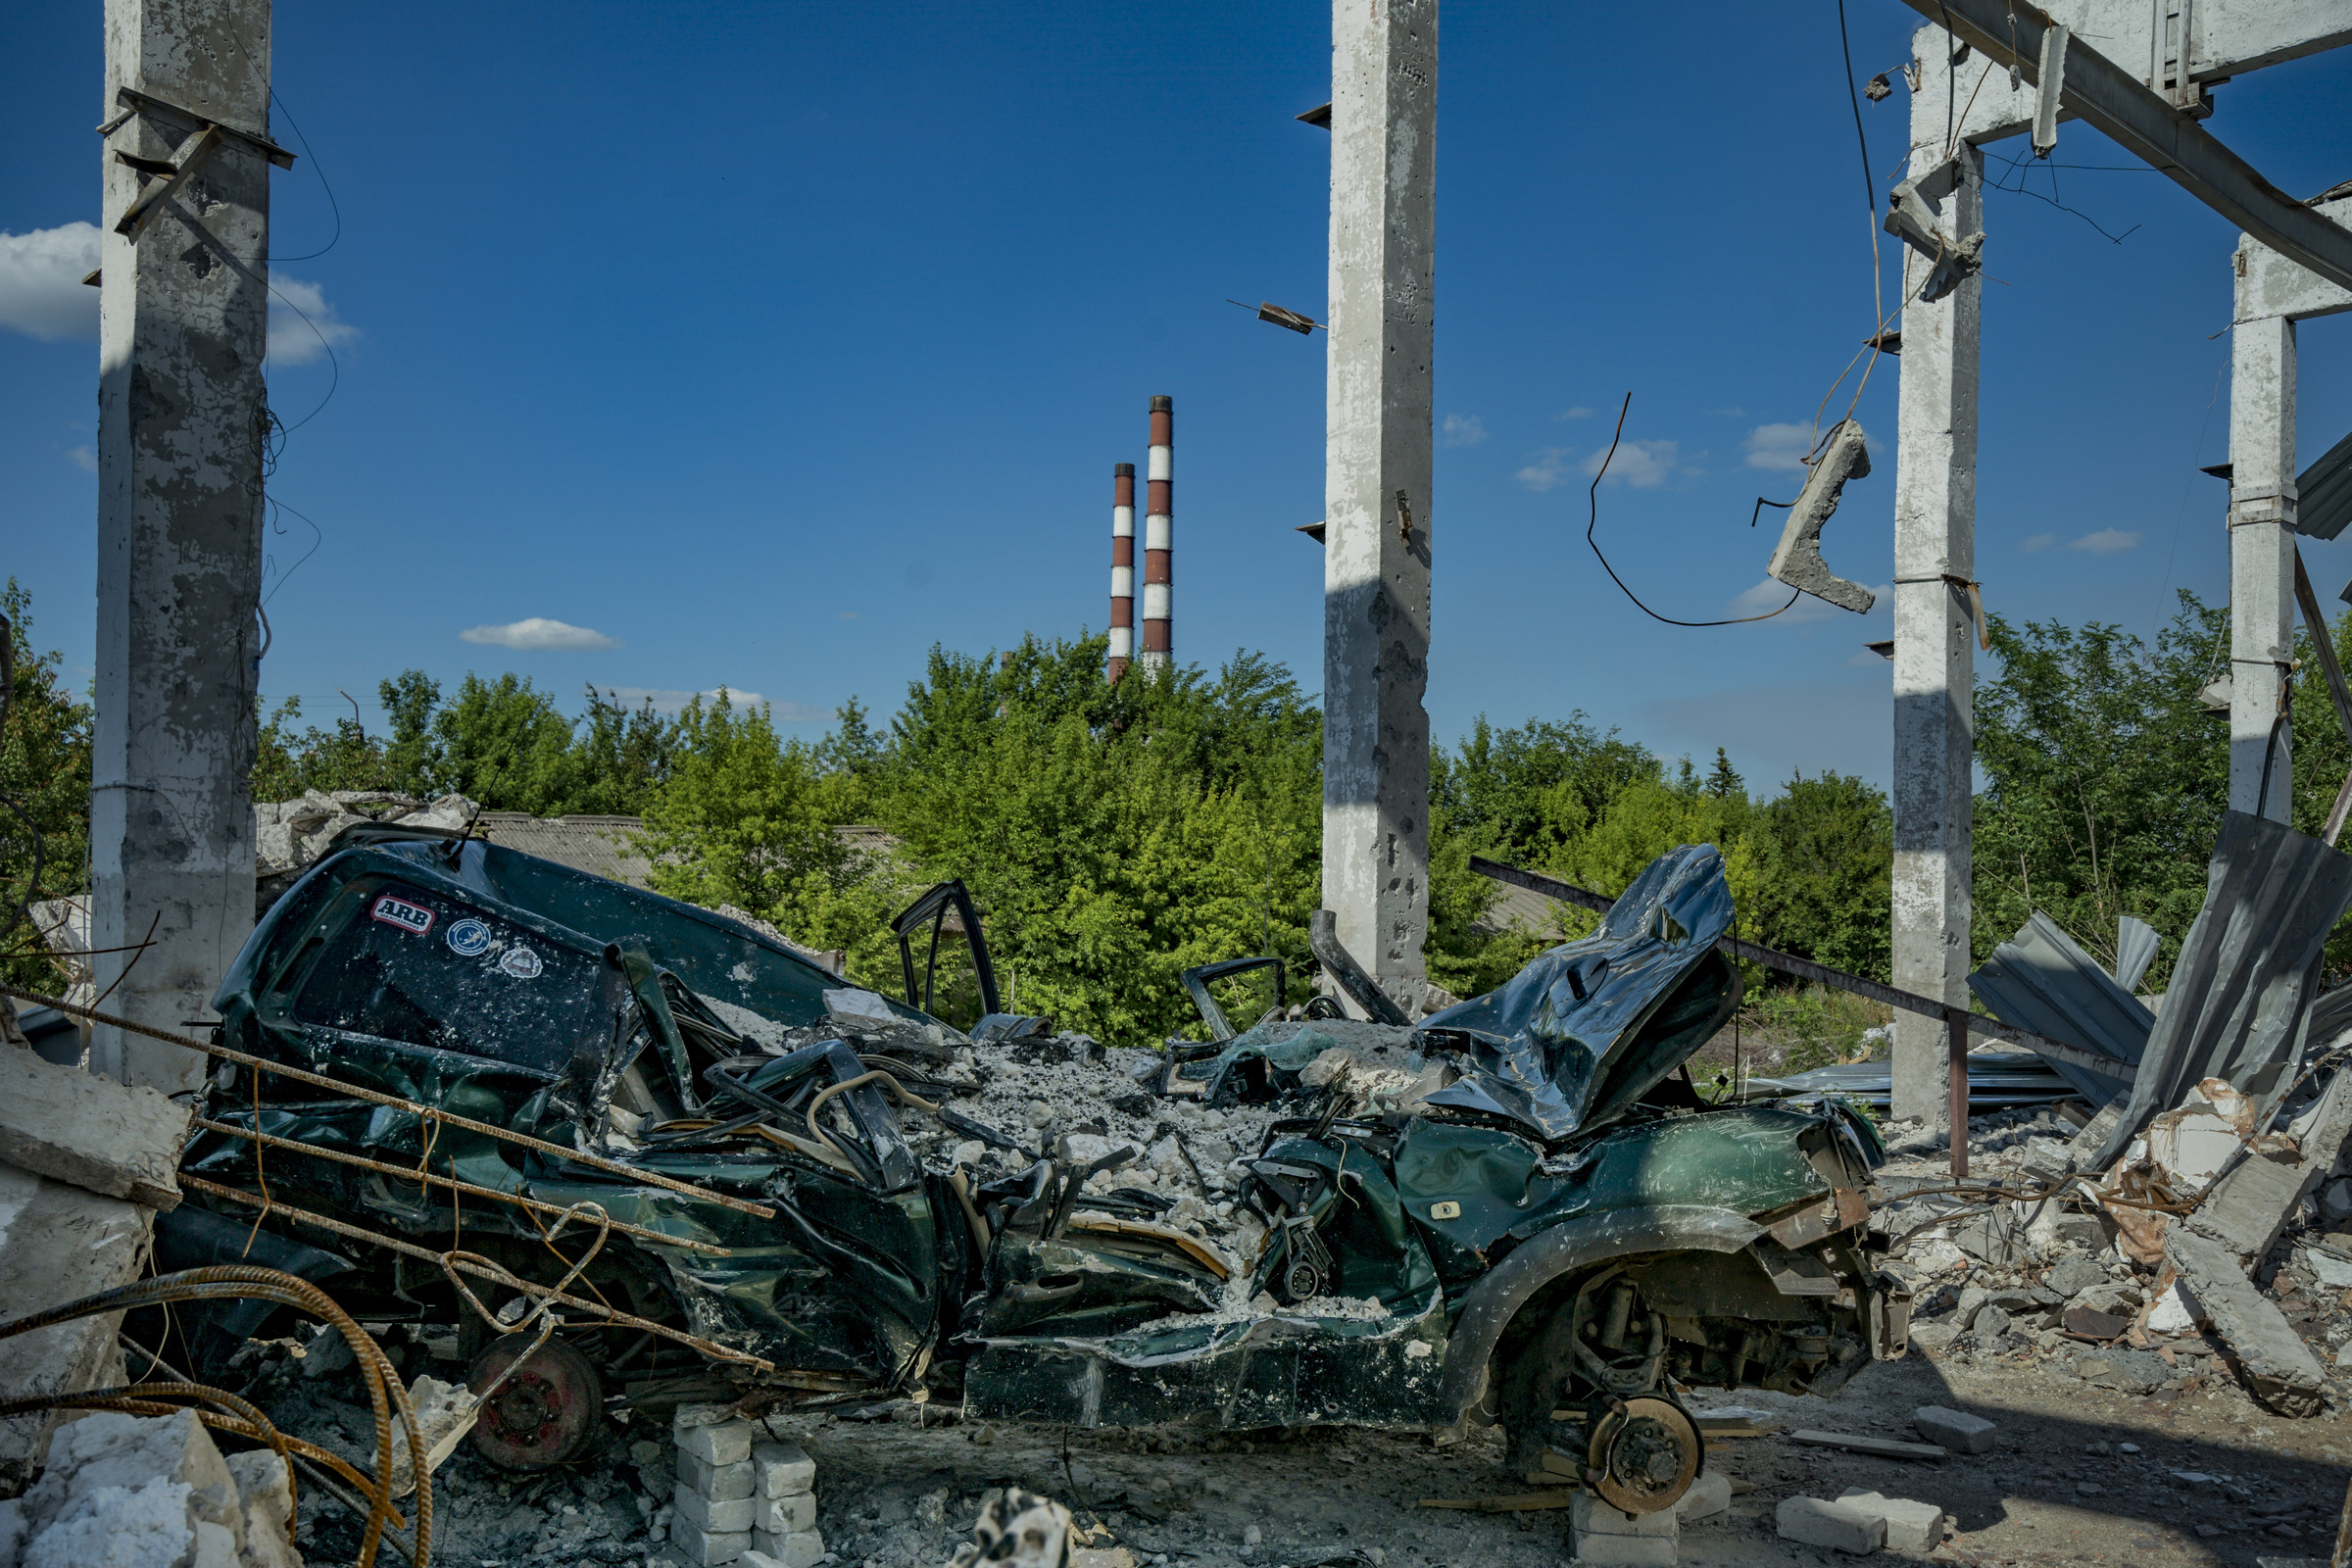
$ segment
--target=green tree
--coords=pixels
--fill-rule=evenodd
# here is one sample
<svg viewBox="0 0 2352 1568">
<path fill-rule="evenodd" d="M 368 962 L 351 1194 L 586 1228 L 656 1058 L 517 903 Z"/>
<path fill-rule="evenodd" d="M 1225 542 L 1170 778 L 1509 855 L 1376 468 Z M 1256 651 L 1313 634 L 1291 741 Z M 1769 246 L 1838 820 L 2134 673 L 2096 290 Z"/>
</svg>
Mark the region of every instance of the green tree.
<svg viewBox="0 0 2352 1568">
<path fill-rule="evenodd" d="M 1814 778 L 1792 775 L 1780 796 L 1753 808 L 1748 836 L 1755 859 L 1755 893 L 1747 926 L 1769 944 L 1830 965 L 1884 982 L 1890 980 L 1892 820 L 1886 795 L 1861 779 L 1827 771 Z"/>
<path fill-rule="evenodd" d="M 366 733 L 357 718 L 338 717 L 328 730 L 310 725 L 297 734 L 295 726 L 303 713 L 299 697 L 288 697 L 260 726 L 255 767 L 250 780 L 252 799 L 258 802 L 293 800 L 310 791 L 371 791 L 397 788 L 387 767 L 382 744 Z"/>
<path fill-rule="evenodd" d="M 6 903 L 0 909 L 0 969 L 14 985 L 48 992 L 60 978 L 24 917 L 25 905 L 84 891 L 88 850 L 88 806 L 92 776 L 92 709 L 69 691 L 62 677 L 62 654 L 37 654 L 33 641 L 30 597 L 12 575 L 0 596 L 11 672 L 7 686 L 5 719 L 0 724 L 0 884 Z"/>
<path fill-rule="evenodd" d="M 2199 704 L 2197 690 L 2222 669 L 2228 613 L 2181 592 L 2180 612 L 2151 644 L 2113 625 L 1986 622 L 2001 671 L 1977 689 L 1976 757 L 1987 782 L 1974 803 L 1974 951 L 1980 959 L 2018 929 L 2034 907 L 2045 911 L 2096 958 L 2112 962 L 2120 915 L 2148 920 L 2164 940 L 2146 984 L 2160 988 L 2204 897 L 2207 867 L 2227 802 L 2229 759 L 2226 720 Z"/>
</svg>

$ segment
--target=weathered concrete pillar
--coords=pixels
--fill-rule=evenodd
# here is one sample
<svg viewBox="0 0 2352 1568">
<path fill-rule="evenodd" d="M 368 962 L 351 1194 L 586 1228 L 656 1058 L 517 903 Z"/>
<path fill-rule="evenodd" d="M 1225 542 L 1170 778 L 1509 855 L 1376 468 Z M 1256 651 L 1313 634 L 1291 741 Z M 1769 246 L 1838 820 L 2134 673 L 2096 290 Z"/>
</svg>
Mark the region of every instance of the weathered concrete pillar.
<svg viewBox="0 0 2352 1568">
<path fill-rule="evenodd" d="M 1408 1013 L 1422 1002 L 1427 912 L 1428 724 L 1424 704 L 1429 636 L 1433 443 L 1434 146 L 1439 21 L 1437 0 L 1335 0 L 1328 314 L 1323 889 L 1343 944 Z"/>
<path fill-rule="evenodd" d="M 1974 624 L 1965 584 L 1973 578 L 1982 280 L 1973 272 L 1937 302 L 1913 302 L 1902 312 L 1895 486 L 1892 960 L 1895 986 L 1966 1006 L 1970 960 Z M 1899 1014 L 1892 1052 L 1892 1114 L 1940 1126 L 1947 1118 L 1948 1052 L 1946 1028 L 1936 1018 Z M 1955 240 L 1983 229 L 1982 154 L 1963 145 L 1964 180 L 1944 202 L 1939 225 Z M 1939 112 L 1926 147 L 1915 123 L 1912 173 L 1920 173 L 1941 159 Z M 1905 297 L 1930 264 L 1905 251 Z"/>
<path fill-rule="evenodd" d="M 2230 808 L 2288 821 L 2292 803 L 2292 722 L 2282 706 L 2290 689 L 2297 609 L 2294 594 L 2296 336 L 2295 320 L 2283 315 L 2238 319 L 2233 327 L 2230 448 L 2230 479 L 2231 669 Z"/>
<path fill-rule="evenodd" d="M 167 1029 L 208 1016 L 210 994 L 253 924 L 254 850 L 249 786 L 255 756 L 266 387 L 269 161 L 235 130 L 267 136 L 271 17 L 270 0 L 107 0 L 104 122 L 136 108 L 106 139 L 103 161 L 96 716 L 92 824 L 92 929 L 97 983 L 109 1009 Z M 93 1036 L 93 1067 L 121 1080 L 173 1090 L 195 1079 L 203 1057 L 108 1028 Z M 191 172 L 130 236 L 115 226 L 154 179 L 120 162 L 117 152 L 154 161 L 188 160 Z M 149 942 L 142 954 L 106 951 Z"/>
</svg>

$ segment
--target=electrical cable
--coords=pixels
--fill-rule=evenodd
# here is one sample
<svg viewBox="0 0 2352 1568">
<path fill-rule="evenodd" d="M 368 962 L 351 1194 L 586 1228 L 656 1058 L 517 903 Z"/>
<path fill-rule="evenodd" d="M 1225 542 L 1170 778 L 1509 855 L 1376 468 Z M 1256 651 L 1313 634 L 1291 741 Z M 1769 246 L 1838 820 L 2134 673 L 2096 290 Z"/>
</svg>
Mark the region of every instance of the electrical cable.
<svg viewBox="0 0 2352 1568">
<path fill-rule="evenodd" d="M 1639 609 L 1655 619 L 1671 625 L 1698 628 L 1748 623 L 1771 618 L 1793 607 L 1802 590 L 1792 590 L 1789 602 L 1767 614 L 1701 621 L 1686 620 L 1661 614 L 1644 604 L 1616 571 L 1598 545 L 1594 533 L 1597 521 L 1597 487 L 1606 473 L 1621 440 L 1622 428 L 1631 401 L 1631 392 L 1626 395 L 1609 448 L 1598 470 L 1594 474 L 1589 494 L 1591 513 L 1587 535 L 1588 543 L 1613 581 Z"/>
<path fill-rule="evenodd" d="M 280 261 L 304 261 L 323 255 L 332 250 L 339 241 L 342 226 L 338 203 L 334 197 L 321 166 L 288 108 L 272 86 L 269 90 L 270 100 L 285 117 L 314 172 L 318 175 L 335 220 L 333 233 L 326 245 L 318 251 L 299 256 L 270 259 L 272 265 Z"/>
</svg>

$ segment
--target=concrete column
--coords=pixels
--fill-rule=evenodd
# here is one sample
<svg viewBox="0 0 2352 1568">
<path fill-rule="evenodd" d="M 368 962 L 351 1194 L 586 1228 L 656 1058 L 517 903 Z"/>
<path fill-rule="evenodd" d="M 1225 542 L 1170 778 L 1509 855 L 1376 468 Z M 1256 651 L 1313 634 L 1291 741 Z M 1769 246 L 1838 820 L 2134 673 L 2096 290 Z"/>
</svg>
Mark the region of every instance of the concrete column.
<svg viewBox="0 0 2352 1568">
<path fill-rule="evenodd" d="M 104 122 L 123 113 L 117 90 L 127 86 L 176 110 L 148 102 L 108 135 L 103 153 L 96 718 L 92 818 L 92 931 L 97 984 L 109 1010 L 175 1031 L 210 1015 L 209 997 L 252 926 L 255 865 L 249 779 L 255 757 L 265 421 L 269 162 L 249 141 L 221 135 L 178 190 L 157 206 L 134 239 L 114 230 L 149 180 L 114 155 L 172 161 L 206 122 L 267 135 L 271 14 L 269 0 L 106 0 Z M 105 1028 L 93 1036 L 93 1067 L 125 1082 L 177 1090 L 200 1076 L 202 1056 Z M 149 940 L 142 954 L 106 952 Z"/>
<path fill-rule="evenodd" d="M 2295 486 L 2296 327 L 2291 318 L 2276 316 L 2236 321 L 2232 336 L 2230 458 L 2230 464 L 2231 675 L 2230 805 L 2232 809 L 2288 821 L 2292 801 L 2291 719 L 2280 720 L 2282 695 L 2287 691 L 2297 613 L 2293 585 Z M 2266 756 L 2269 760 L 2268 791 L 2264 793 Z"/>
<path fill-rule="evenodd" d="M 1433 445 L 1434 151 L 1439 16 L 1437 0 L 1335 0 L 1328 314 L 1323 888 L 1343 944 L 1408 1013 L 1423 1002 L 1427 922 L 1428 723 L 1424 704 L 1429 632 Z"/>
<path fill-rule="evenodd" d="M 1974 624 L 1964 584 L 1973 577 L 1982 280 L 1974 273 L 1935 304 L 1914 301 L 1903 311 L 1895 475 L 1895 542 L 1892 933 L 1893 984 L 1965 1006 L 1970 960 Z M 1892 1114 L 1942 1126 L 1947 1118 L 1948 1054 L 1946 1031 L 1938 1019 L 1899 1014 L 1892 1052 Z M 1983 229 L 1982 155 L 1963 146 L 1967 177 L 1943 204 L 1942 226 L 1954 239 Z M 1913 173 L 1940 162 L 1941 117 L 1924 149 L 1915 126 Z M 1929 264 L 1905 251 L 1905 297 Z"/>
</svg>

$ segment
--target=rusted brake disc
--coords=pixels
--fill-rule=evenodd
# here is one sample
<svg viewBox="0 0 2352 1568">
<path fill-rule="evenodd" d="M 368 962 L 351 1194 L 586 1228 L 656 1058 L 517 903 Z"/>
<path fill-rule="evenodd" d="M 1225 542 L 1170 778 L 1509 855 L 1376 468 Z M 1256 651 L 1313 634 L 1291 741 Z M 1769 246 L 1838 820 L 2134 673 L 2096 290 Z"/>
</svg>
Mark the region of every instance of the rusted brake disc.
<svg viewBox="0 0 2352 1568">
<path fill-rule="evenodd" d="M 1703 1442 L 1689 1415 L 1669 1399 L 1646 1396 L 1612 1401 L 1591 1419 L 1587 1479 L 1599 1498 L 1629 1514 L 1645 1514 L 1668 1508 L 1683 1496 L 1697 1476 Z"/>
</svg>

